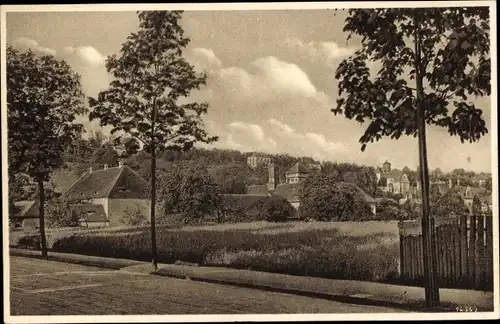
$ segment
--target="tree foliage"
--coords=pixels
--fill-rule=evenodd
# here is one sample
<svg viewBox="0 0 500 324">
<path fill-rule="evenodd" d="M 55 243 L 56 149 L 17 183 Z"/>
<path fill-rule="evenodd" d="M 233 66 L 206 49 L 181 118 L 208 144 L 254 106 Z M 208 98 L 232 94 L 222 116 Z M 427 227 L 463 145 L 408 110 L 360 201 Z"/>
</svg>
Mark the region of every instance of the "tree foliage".
<svg viewBox="0 0 500 324">
<path fill-rule="evenodd" d="M 43 257 L 47 254 L 44 221 L 45 215 L 45 197 L 44 182 L 48 181 L 52 172 L 63 165 L 64 152 L 71 142 L 80 137 L 83 128 L 83 124 L 76 122 L 76 116 L 84 114 L 87 108 L 84 107 L 79 75 L 74 72 L 66 62 L 56 60 L 52 55 L 38 56 L 31 51 L 21 52 L 9 46 L 7 50 L 7 99 L 8 155 L 9 175 L 23 173 L 34 179 L 38 185 L 40 225 L 42 252 Z"/>
<path fill-rule="evenodd" d="M 230 164 L 222 165 L 214 167 L 211 171 L 211 174 L 215 182 L 220 188 L 221 192 L 225 194 L 245 194 L 247 190 L 247 186 L 249 182 L 249 176 L 250 172 L 249 168 L 245 165 L 240 163 L 232 163 Z"/>
<path fill-rule="evenodd" d="M 142 226 L 147 225 L 150 223 L 149 222 L 146 215 L 144 215 L 140 207 L 139 206 L 135 206 L 135 208 L 130 208 L 125 209 L 124 214 L 120 219 L 121 224 L 128 226 Z"/>
<path fill-rule="evenodd" d="M 78 203 L 78 201 L 59 197 L 60 198 L 48 199 L 45 206 L 46 212 L 47 226 L 52 227 L 71 227 L 78 226 L 79 222 L 80 216 L 72 211 L 71 205 Z"/>
<path fill-rule="evenodd" d="M 118 160 L 119 156 L 115 149 L 109 144 L 104 144 L 95 150 L 94 151 L 91 158 L 92 167 L 96 169 L 102 169 L 106 165 L 109 167 L 113 167 L 118 165 Z"/>
<path fill-rule="evenodd" d="M 146 151 L 150 153 L 153 149 L 190 149 L 196 141 L 211 142 L 217 138 L 208 136 L 203 127 L 202 115 L 208 111 L 208 103 L 181 103 L 181 98 L 188 97 L 191 92 L 200 88 L 206 81 L 206 75 L 196 73 L 194 69 L 182 56 L 183 50 L 188 44 L 190 40 L 184 36 L 184 32 L 179 23 L 182 15 L 182 11 L 142 11 L 138 13 L 139 23 L 139 31 L 129 35 L 120 50 L 121 56 L 111 55 L 106 59 L 106 69 L 115 78 L 110 83 L 109 88 L 99 93 L 97 98 L 88 98 L 91 110 L 90 119 L 99 119 L 101 125 L 113 125 L 111 133 L 124 132 L 141 141 Z"/>
<path fill-rule="evenodd" d="M 446 218 L 452 217 L 453 215 L 458 216 L 470 213 L 459 193 L 454 190 L 450 190 L 443 195 L 440 199 L 431 206 L 430 212 L 433 217 L 437 217 Z"/>
<path fill-rule="evenodd" d="M 417 113 L 416 90 L 412 83 L 421 81 L 424 86 L 422 90 L 422 104 L 425 109 L 425 120 L 427 124 L 446 128 L 450 135 L 458 135 L 461 141 L 475 142 L 488 132 L 481 109 L 469 100 L 490 94 L 490 72 L 489 9 L 482 7 L 456 7 L 452 8 L 414 8 L 354 9 L 350 10 L 343 31 L 361 36 L 362 47 L 355 54 L 341 62 L 337 69 L 335 76 L 339 81 L 339 95 L 336 108 L 331 110 L 336 114 L 342 114 L 349 119 L 353 119 L 361 123 L 370 121 L 360 141 L 362 151 L 366 148 L 367 143 L 377 141 L 386 136 L 396 139 L 403 135 L 417 136 Z M 370 62 L 378 63 L 381 67 L 374 76 L 370 73 Z"/>
<path fill-rule="evenodd" d="M 276 196 L 272 196 L 267 199 L 263 201 L 260 207 L 262 219 L 271 222 L 284 222 L 292 218 L 295 214 L 295 210 L 291 204 L 285 199 L 281 197 Z"/>
<path fill-rule="evenodd" d="M 184 214 L 186 222 L 192 221 L 196 222 L 201 221 L 208 215 L 216 211 L 219 207 L 221 202 L 221 198 L 219 186 L 215 183 L 206 170 L 200 169 L 198 165 L 192 164 L 180 165 L 165 171 L 160 184 L 160 198 L 163 203 L 165 214 Z"/>
<path fill-rule="evenodd" d="M 63 164 L 62 154 L 68 145 L 76 138 L 84 127 L 74 119 L 78 116 L 85 113 L 79 75 L 74 72 L 66 62 L 57 60 L 49 55 L 38 57 L 32 51 L 22 52 L 8 46 L 7 51 L 7 79 L 8 131 L 9 169 L 13 172 L 22 172 L 34 178 L 39 178 L 45 181 L 49 180 L 50 173 Z"/>
<path fill-rule="evenodd" d="M 372 214 L 369 207 L 364 200 L 361 194 L 354 184 L 339 182 L 335 182 L 332 176 L 321 174 L 317 174 L 307 178 L 304 182 L 299 194 L 301 203 L 301 216 L 322 221 L 328 220 L 337 221 L 362 220 L 370 218 Z"/>
</svg>

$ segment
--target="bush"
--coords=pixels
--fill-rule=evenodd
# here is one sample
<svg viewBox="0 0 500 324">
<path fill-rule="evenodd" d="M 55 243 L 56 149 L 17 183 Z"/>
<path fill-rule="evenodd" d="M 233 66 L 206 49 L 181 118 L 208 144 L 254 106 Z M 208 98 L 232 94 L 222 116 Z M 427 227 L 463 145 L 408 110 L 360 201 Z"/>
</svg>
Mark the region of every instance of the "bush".
<svg viewBox="0 0 500 324">
<path fill-rule="evenodd" d="M 268 199 L 263 201 L 260 206 L 261 214 L 261 219 L 271 222 L 284 222 L 291 218 L 294 214 L 295 210 L 291 204 L 285 199 L 277 196 L 273 196 Z"/>
<path fill-rule="evenodd" d="M 120 219 L 120 223 L 127 226 L 144 226 L 150 224 L 150 223 L 147 218 L 142 212 L 142 211 L 139 206 L 134 207 L 136 208 L 131 208 L 127 207 L 124 212 L 124 216 Z"/>
</svg>

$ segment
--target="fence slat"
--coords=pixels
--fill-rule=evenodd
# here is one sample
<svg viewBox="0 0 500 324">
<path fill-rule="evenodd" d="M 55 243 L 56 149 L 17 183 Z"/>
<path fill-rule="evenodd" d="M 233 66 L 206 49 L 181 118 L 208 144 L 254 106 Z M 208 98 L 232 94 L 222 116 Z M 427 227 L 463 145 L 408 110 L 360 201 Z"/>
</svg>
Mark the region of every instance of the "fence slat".
<svg viewBox="0 0 500 324">
<path fill-rule="evenodd" d="M 442 225 L 443 235 L 443 243 L 444 269 L 444 284 L 448 286 L 449 280 L 449 253 L 448 244 L 449 246 L 448 230 L 446 225 Z"/>
<path fill-rule="evenodd" d="M 416 278 L 416 264 L 415 260 L 417 256 L 416 252 L 415 243 L 415 237 L 416 236 L 412 235 L 411 240 L 411 245 L 412 263 L 412 273 L 411 277 L 414 281 Z"/>
<path fill-rule="evenodd" d="M 485 265 L 486 271 L 486 288 L 489 290 L 493 288 L 493 217 L 486 217 L 486 244 L 485 251 L 486 267 Z"/>
<path fill-rule="evenodd" d="M 443 242 L 442 227 L 437 226 L 436 231 L 436 235 L 437 255 L 438 269 L 440 288 L 444 281 L 444 267 L 443 254 L 444 256 L 443 249 Z"/>
<path fill-rule="evenodd" d="M 454 286 L 455 286 L 460 283 L 462 274 L 461 269 L 461 261 L 460 254 L 461 256 L 460 250 L 461 252 L 460 245 L 461 242 L 460 237 L 460 230 L 458 220 L 453 221 L 453 230 L 455 246 L 454 252 L 455 262 L 455 281 Z"/>
<path fill-rule="evenodd" d="M 405 236 L 403 234 L 401 229 L 400 228 L 399 239 L 399 243 L 400 261 L 400 276 L 404 278 L 405 276 L 405 268 L 404 241 Z"/>
<path fill-rule="evenodd" d="M 476 216 L 472 215 L 470 216 L 469 249 L 469 282 L 472 287 L 474 286 L 476 274 L 476 220 Z"/>
<path fill-rule="evenodd" d="M 484 241 L 485 243 L 484 236 L 484 216 L 477 216 L 478 221 L 477 228 L 477 237 L 476 248 L 477 252 L 476 271 L 476 288 L 483 288 L 484 286 L 485 263 L 484 256 Z"/>
<path fill-rule="evenodd" d="M 492 290 L 493 286 L 493 227 L 492 218 L 478 215 L 464 215 L 455 220 L 432 227 L 431 236 L 431 248 L 436 252 L 436 267 L 439 287 L 481 289 Z M 424 276 L 423 257 L 423 235 L 412 235 L 403 231 L 400 236 L 400 250 L 401 276 L 407 280 L 421 283 Z"/>
<path fill-rule="evenodd" d="M 467 216 L 463 214 L 460 218 L 460 249 L 461 271 L 461 277 L 460 281 L 463 283 L 467 282 L 468 274 L 468 270 L 467 263 L 468 265 L 467 240 Z"/>
</svg>

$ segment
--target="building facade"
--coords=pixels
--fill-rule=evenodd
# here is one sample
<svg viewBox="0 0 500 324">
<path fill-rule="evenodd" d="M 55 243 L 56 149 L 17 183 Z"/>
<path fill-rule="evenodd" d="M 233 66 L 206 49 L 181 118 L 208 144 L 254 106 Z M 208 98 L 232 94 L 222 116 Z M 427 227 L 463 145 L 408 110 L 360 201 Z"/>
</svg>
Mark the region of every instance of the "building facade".
<svg viewBox="0 0 500 324">
<path fill-rule="evenodd" d="M 104 169 L 94 171 L 91 169 L 86 173 L 63 194 L 63 197 L 75 202 L 72 206 L 72 213 L 76 213 L 79 218 L 80 226 L 91 227 L 116 226 L 122 225 L 123 217 L 128 213 L 133 213 L 138 212 L 149 220 L 150 214 L 149 184 L 143 178 L 127 166 L 121 164 L 117 167 L 109 167 L 105 166 Z"/>
<path fill-rule="evenodd" d="M 262 164 L 267 166 L 268 165 L 272 162 L 272 159 L 269 157 L 260 156 L 254 155 L 252 155 L 247 157 L 247 165 L 253 169 Z"/>
</svg>

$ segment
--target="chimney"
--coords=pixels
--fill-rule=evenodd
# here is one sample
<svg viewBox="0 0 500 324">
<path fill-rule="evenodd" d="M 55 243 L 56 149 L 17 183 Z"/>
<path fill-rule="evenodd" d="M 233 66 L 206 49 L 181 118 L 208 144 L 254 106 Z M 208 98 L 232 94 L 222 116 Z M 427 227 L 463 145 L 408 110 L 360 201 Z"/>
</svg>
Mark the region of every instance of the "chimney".
<svg viewBox="0 0 500 324">
<path fill-rule="evenodd" d="M 92 172 L 92 167 L 89 167 L 89 174 L 93 173 Z"/>
<path fill-rule="evenodd" d="M 457 186 L 460 186 L 460 180 L 461 179 L 457 178 Z"/>
<path fill-rule="evenodd" d="M 108 164 L 104 164 L 104 170 L 107 170 L 108 166 Z"/>
<path fill-rule="evenodd" d="M 449 188 L 452 188 L 452 180 L 450 177 L 449 182 Z"/>
<path fill-rule="evenodd" d="M 121 161 L 119 161 L 119 166 L 118 164 L 119 168 L 123 167 L 123 162 Z"/>
</svg>

